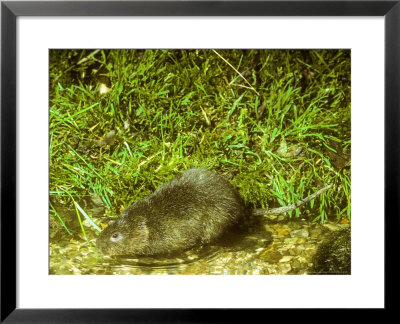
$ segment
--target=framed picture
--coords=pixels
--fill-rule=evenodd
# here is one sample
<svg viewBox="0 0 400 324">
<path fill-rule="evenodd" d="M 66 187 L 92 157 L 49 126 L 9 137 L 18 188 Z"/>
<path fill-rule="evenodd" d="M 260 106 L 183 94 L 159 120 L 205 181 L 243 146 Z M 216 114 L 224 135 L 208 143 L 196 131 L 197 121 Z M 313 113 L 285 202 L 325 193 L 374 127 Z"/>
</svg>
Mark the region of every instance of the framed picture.
<svg viewBox="0 0 400 324">
<path fill-rule="evenodd" d="M 73 322 L 113 322 L 150 321 L 217 322 L 234 321 L 237 313 L 272 308 L 390 308 L 392 301 L 386 296 L 391 288 L 383 284 L 393 277 L 388 263 L 389 239 L 399 234 L 397 214 L 399 145 L 399 1 L 151 1 L 35 2 L 6 1 L 2 2 L 1 94 L 1 320 L 9 323 L 26 321 Z M 302 291 L 302 298 L 284 291 Z"/>
</svg>

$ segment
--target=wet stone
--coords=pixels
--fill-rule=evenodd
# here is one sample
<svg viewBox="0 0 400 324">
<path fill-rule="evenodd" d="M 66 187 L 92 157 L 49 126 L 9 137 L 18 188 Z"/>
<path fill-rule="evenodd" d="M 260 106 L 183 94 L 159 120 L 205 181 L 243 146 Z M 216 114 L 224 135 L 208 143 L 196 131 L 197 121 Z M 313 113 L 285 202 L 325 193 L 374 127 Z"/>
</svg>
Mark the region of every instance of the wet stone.
<svg viewBox="0 0 400 324">
<path fill-rule="evenodd" d="M 282 254 L 277 251 L 266 251 L 260 255 L 260 258 L 265 261 L 272 263 L 277 263 L 282 258 Z"/>
<path fill-rule="evenodd" d="M 336 231 L 340 229 L 341 228 L 340 225 L 336 224 L 325 223 L 322 225 L 332 231 Z"/>
<path fill-rule="evenodd" d="M 149 258 L 131 256 L 124 258 L 103 257 L 95 247 L 98 232 L 87 230 L 87 235 L 92 247 L 89 248 L 86 239 L 75 230 L 73 240 L 70 235 L 57 235 L 64 232 L 55 219 L 50 228 L 50 274 L 81 275 L 89 274 L 120 275 L 126 274 L 130 275 L 187 274 L 254 275 L 311 274 L 311 267 L 313 267 L 313 259 L 319 245 L 334 231 L 351 226 L 347 224 L 338 224 L 334 223 L 320 224 L 295 219 L 287 221 L 287 219 L 279 223 L 266 221 L 238 236 L 237 242 L 221 245 L 216 244 L 189 250 L 174 256 L 147 257 Z M 112 217 L 103 215 L 94 219 L 97 224 L 102 223 L 107 224 Z"/>
<path fill-rule="evenodd" d="M 315 228 L 310 231 L 310 235 L 313 237 L 317 237 L 321 235 L 323 231 L 320 227 L 316 227 L 318 228 Z"/>
<path fill-rule="evenodd" d="M 288 228 L 284 229 L 283 229 L 279 231 L 278 230 L 278 235 L 285 236 L 289 235 L 291 232 L 292 231 Z"/>
<path fill-rule="evenodd" d="M 284 263 L 289 262 L 293 259 L 293 256 L 283 256 L 279 261 L 280 263 Z"/>
<path fill-rule="evenodd" d="M 290 270 L 291 272 L 292 268 L 290 264 L 288 263 L 284 263 L 279 265 L 279 272 L 282 274 L 287 274 Z"/>
<path fill-rule="evenodd" d="M 293 250 L 294 255 L 301 255 L 305 249 L 306 248 L 302 245 L 299 245 L 294 248 L 289 251 L 292 251 Z"/>
<path fill-rule="evenodd" d="M 309 237 L 309 232 L 305 229 L 301 229 L 297 230 L 294 230 L 290 232 L 290 236 L 293 237 L 301 238 L 305 238 Z"/>
<path fill-rule="evenodd" d="M 285 244 L 296 244 L 298 242 L 298 238 L 293 238 L 294 237 L 290 238 L 285 238 L 284 241 Z"/>
<path fill-rule="evenodd" d="M 291 267 L 294 269 L 298 269 L 301 268 L 302 265 L 300 261 L 299 260 L 295 260 L 291 263 Z"/>
</svg>

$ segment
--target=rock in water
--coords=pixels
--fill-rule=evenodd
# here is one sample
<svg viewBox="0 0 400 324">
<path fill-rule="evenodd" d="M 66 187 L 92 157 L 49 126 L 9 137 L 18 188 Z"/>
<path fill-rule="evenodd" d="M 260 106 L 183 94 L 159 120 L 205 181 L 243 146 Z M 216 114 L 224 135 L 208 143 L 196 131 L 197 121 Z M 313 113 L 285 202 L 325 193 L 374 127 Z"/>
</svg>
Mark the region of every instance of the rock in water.
<svg viewBox="0 0 400 324">
<path fill-rule="evenodd" d="M 336 274 L 340 275 L 351 274 L 351 231 L 349 227 L 332 233 L 318 248 L 313 260 L 313 266 L 310 272 L 312 274 Z"/>
</svg>

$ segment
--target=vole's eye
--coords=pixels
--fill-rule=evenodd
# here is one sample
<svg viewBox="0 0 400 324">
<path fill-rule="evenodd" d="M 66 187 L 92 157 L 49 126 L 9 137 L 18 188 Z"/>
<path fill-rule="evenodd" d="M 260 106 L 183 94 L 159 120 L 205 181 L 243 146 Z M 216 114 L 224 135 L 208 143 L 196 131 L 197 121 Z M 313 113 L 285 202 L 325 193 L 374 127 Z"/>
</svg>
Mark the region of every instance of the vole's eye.
<svg viewBox="0 0 400 324">
<path fill-rule="evenodd" d="M 113 242 L 115 242 L 121 239 L 122 237 L 121 233 L 117 232 L 115 232 L 111 235 L 110 240 Z"/>
</svg>

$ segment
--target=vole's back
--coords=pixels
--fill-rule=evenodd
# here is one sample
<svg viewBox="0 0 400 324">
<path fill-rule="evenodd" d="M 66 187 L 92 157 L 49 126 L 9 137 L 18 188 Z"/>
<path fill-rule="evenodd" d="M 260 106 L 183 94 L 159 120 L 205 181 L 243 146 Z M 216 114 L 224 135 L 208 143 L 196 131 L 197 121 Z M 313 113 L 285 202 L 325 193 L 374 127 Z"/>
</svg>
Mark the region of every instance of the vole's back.
<svg viewBox="0 0 400 324">
<path fill-rule="evenodd" d="M 117 255 L 124 254 L 140 254 L 145 255 L 165 253 L 186 249 L 198 245 L 208 243 L 219 236 L 229 227 L 236 223 L 245 210 L 243 202 L 238 192 L 226 179 L 215 172 L 202 169 L 190 169 L 160 187 L 153 193 L 144 199 L 133 204 L 124 211 L 117 221 L 110 225 L 99 237 L 98 245 L 105 254 Z"/>
</svg>

